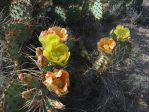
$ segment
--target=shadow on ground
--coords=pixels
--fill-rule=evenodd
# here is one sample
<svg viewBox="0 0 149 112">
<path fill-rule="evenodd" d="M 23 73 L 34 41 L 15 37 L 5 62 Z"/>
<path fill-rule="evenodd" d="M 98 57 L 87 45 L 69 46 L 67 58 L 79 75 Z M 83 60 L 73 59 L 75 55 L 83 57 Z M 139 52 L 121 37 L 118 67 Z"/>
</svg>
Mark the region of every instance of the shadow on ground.
<svg viewBox="0 0 149 112">
<path fill-rule="evenodd" d="M 70 89 L 70 93 L 64 99 L 66 100 L 62 101 L 66 104 L 66 110 L 63 112 L 149 112 L 149 77 L 149 30 L 148 26 L 139 25 L 135 25 L 127 23 L 121 21 L 117 21 L 117 22 L 110 24 L 112 23 L 105 23 L 101 25 L 99 24 L 98 28 L 99 28 L 93 38 L 92 35 L 87 36 L 85 42 L 86 43 L 90 42 L 90 45 L 86 44 L 87 49 L 88 48 L 93 48 L 89 50 L 91 50 L 95 49 L 97 45 L 92 45 L 92 43 L 96 43 L 101 37 L 109 36 L 104 32 L 109 32 L 110 30 L 111 29 L 120 23 L 130 28 L 131 32 L 132 40 L 133 41 L 136 48 L 139 52 L 139 57 L 133 62 L 133 64 L 131 60 L 126 60 L 126 62 L 116 65 L 111 66 L 111 68 L 106 75 L 101 75 L 99 79 L 95 81 L 94 79 L 88 80 L 85 76 L 84 78 L 83 73 L 87 68 L 88 70 L 87 65 L 86 63 L 84 69 L 79 68 L 70 71 L 75 71 L 71 74 L 73 79 L 75 77 L 74 83 L 73 81 Z M 81 62 L 81 59 L 73 65 L 77 66 L 77 64 L 81 65 L 85 65 Z M 83 80 L 86 80 L 86 84 L 82 84 Z M 107 29 L 101 29 L 106 27 L 107 25 Z M 79 71 L 80 69 L 84 71 Z M 76 67 L 71 67 L 74 68 Z"/>
</svg>

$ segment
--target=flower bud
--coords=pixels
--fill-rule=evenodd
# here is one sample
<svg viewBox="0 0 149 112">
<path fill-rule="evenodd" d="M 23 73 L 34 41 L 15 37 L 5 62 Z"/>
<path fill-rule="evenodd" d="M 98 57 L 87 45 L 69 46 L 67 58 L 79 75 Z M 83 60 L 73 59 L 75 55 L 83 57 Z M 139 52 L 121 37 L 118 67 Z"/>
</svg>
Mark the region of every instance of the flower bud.
<svg viewBox="0 0 149 112">
<path fill-rule="evenodd" d="M 47 65 L 47 60 L 43 55 L 39 55 L 41 56 L 38 56 L 38 58 L 37 62 L 40 67 L 45 67 L 43 66 Z"/>
<path fill-rule="evenodd" d="M 43 54 L 43 48 L 42 47 L 38 47 L 37 49 L 36 47 L 36 57 L 37 57 Z"/>
<path fill-rule="evenodd" d="M 22 81 L 26 79 L 26 77 L 24 73 L 20 73 L 18 76 L 18 78 L 21 82 Z"/>
<path fill-rule="evenodd" d="M 26 90 L 28 91 L 25 91 L 21 93 L 22 97 L 22 98 L 28 100 L 26 99 L 31 99 L 32 94 L 30 90 Z"/>
<path fill-rule="evenodd" d="M 33 78 L 31 74 L 21 73 L 18 75 L 18 79 L 23 82 L 25 83 L 29 83 L 30 82 L 34 79 Z"/>
</svg>

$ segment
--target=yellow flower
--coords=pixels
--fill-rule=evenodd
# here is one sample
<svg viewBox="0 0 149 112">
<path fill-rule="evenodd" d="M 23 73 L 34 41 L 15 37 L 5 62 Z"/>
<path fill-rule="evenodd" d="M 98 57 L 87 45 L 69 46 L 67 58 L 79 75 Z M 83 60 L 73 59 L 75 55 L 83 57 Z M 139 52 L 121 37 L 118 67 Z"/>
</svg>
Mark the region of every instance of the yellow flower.
<svg viewBox="0 0 149 112">
<path fill-rule="evenodd" d="M 44 48 L 47 44 L 48 45 L 53 41 L 61 42 L 65 42 L 66 41 L 68 37 L 67 30 L 64 28 L 59 27 L 55 26 L 56 27 L 52 27 L 47 30 L 41 32 L 40 37 L 39 35 L 39 40 L 42 44 Z"/>
<path fill-rule="evenodd" d="M 68 48 L 65 44 L 56 42 L 52 42 L 48 47 L 47 45 L 43 51 L 43 55 L 47 58 L 47 60 L 62 66 L 66 65 L 70 56 L 70 51 L 69 53 Z"/>
<path fill-rule="evenodd" d="M 123 42 L 129 39 L 130 37 L 130 33 L 129 29 L 121 25 L 118 25 L 114 31 L 114 33 L 116 36 L 118 40 Z"/>
<path fill-rule="evenodd" d="M 43 47 L 47 47 L 46 46 L 51 44 L 53 42 L 60 42 L 60 39 L 57 35 L 53 34 L 46 34 L 48 35 L 41 34 L 40 38 L 39 36 L 39 41 L 40 41 Z"/>
<path fill-rule="evenodd" d="M 44 37 L 50 34 L 55 34 L 55 33 L 51 31 L 51 32 L 46 30 L 44 31 L 42 31 L 40 35 L 40 37 Z"/>
<path fill-rule="evenodd" d="M 69 85 L 69 73 L 68 72 L 63 70 L 60 70 L 53 73 L 54 72 L 47 72 L 46 76 L 45 77 L 45 81 L 43 83 L 48 89 L 48 90 L 53 92 L 60 96 L 61 95 L 66 95 L 64 94 L 68 93 L 68 88 L 67 88 Z"/>
<path fill-rule="evenodd" d="M 66 41 L 68 37 L 67 30 L 65 28 L 61 28 L 61 27 L 56 26 L 48 29 L 49 32 L 53 32 L 58 36 L 60 37 L 61 42 L 65 42 Z"/>
<path fill-rule="evenodd" d="M 98 43 L 97 44 L 97 48 L 98 50 L 106 53 L 111 54 L 113 50 L 116 45 L 116 42 L 112 39 L 106 37 L 101 39 L 100 39 Z"/>
</svg>

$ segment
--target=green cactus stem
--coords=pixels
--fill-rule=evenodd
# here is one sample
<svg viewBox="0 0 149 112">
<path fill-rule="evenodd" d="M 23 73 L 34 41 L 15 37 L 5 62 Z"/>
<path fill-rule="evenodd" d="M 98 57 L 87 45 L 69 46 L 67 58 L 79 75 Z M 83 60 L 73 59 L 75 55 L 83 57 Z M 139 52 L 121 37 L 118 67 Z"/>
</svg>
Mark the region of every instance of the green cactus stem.
<svg viewBox="0 0 149 112">
<path fill-rule="evenodd" d="M 110 61 L 108 57 L 103 55 L 102 55 L 98 58 L 97 59 L 94 64 L 93 67 L 94 65 L 94 69 L 101 73 L 107 70 L 108 67 L 111 62 Z"/>
</svg>

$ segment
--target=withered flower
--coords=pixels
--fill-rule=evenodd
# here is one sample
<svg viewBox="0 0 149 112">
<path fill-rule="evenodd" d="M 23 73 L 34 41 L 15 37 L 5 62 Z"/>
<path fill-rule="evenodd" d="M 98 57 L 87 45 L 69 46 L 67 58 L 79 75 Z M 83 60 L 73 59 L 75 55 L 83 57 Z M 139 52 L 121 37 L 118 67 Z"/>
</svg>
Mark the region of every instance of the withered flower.
<svg viewBox="0 0 149 112">
<path fill-rule="evenodd" d="M 69 85 L 69 73 L 68 72 L 63 70 L 60 70 L 56 72 L 48 72 L 45 77 L 45 81 L 43 82 L 45 86 L 50 90 L 48 91 L 51 91 L 55 93 L 60 96 L 61 95 L 66 95 L 64 94 L 68 93 L 68 88 L 67 88 Z"/>
</svg>

